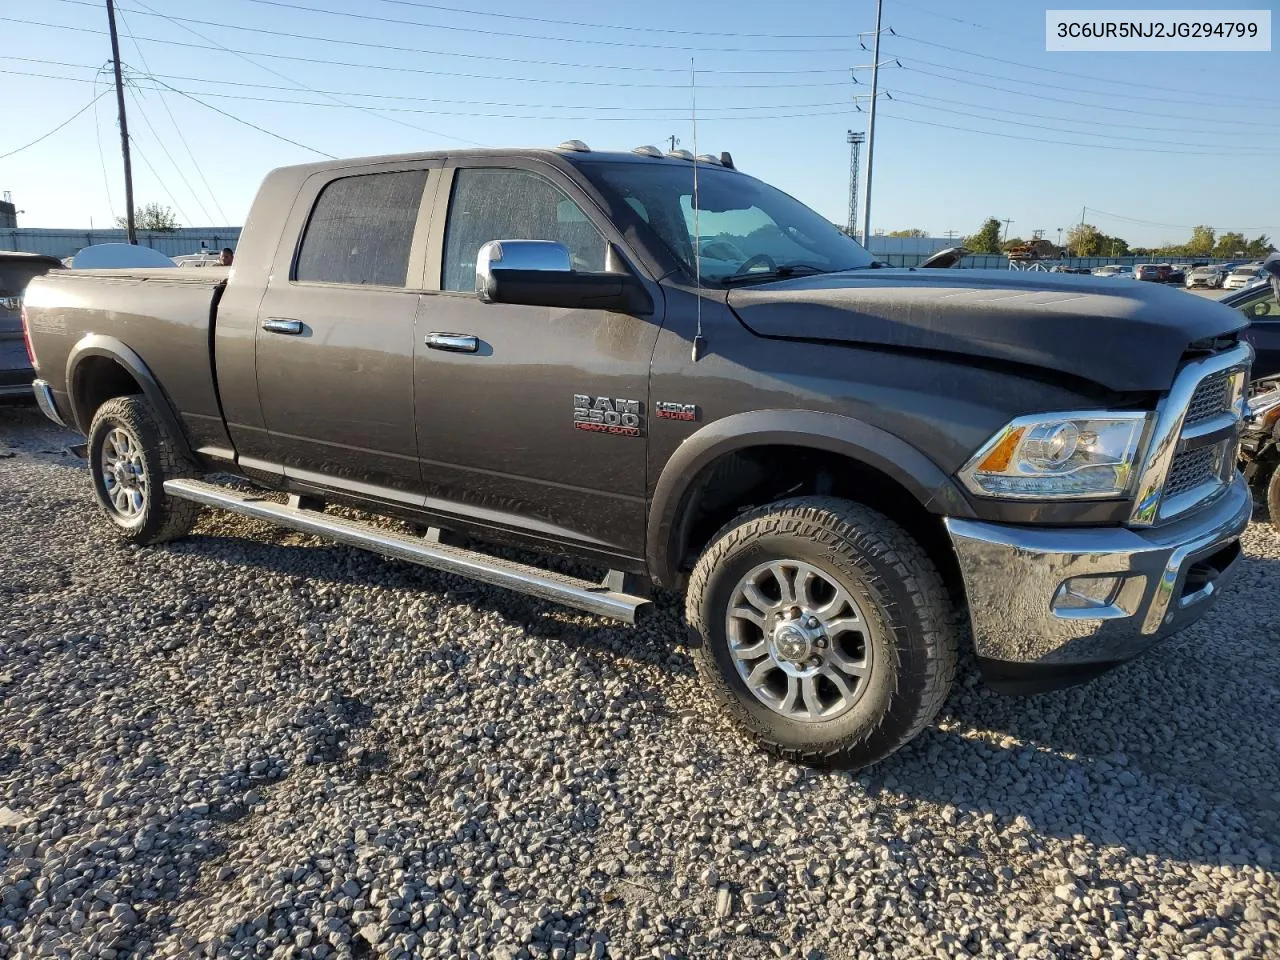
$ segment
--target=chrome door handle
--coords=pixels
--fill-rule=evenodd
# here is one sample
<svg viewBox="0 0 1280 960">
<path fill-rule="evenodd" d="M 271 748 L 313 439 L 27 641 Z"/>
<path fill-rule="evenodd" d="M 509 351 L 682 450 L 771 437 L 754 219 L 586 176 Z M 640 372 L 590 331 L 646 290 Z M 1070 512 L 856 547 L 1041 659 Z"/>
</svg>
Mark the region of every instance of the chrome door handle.
<svg viewBox="0 0 1280 960">
<path fill-rule="evenodd" d="M 300 335 L 303 331 L 303 324 L 300 320 L 280 318 L 267 318 L 261 324 L 262 330 L 285 335 Z"/>
<path fill-rule="evenodd" d="M 476 353 L 478 349 L 478 338 L 472 335 L 438 332 L 433 332 L 426 335 L 424 342 L 428 348 L 432 349 L 466 353 Z"/>
</svg>

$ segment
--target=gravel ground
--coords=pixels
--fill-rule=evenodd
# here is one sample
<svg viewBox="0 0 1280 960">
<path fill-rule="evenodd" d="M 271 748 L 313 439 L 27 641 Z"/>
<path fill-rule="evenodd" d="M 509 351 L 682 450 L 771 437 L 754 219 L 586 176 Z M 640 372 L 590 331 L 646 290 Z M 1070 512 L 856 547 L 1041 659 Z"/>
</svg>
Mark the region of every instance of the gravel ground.
<svg viewBox="0 0 1280 960">
<path fill-rule="evenodd" d="M 857 774 L 819 774 L 764 758 L 713 713 L 696 683 L 673 598 L 639 631 L 236 518 L 208 513 L 191 539 L 156 550 L 120 546 L 95 516 L 83 468 L 59 449 L 71 439 L 28 409 L 0 410 L 0 957 L 700 957 L 1081 957 L 1278 958 L 1280 948 L 1280 537 L 1259 523 L 1246 533 L 1247 567 L 1212 615 L 1143 659 L 1085 687 L 1023 700 L 988 693 L 968 665 L 937 725 L 879 767 Z"/>
</svg>

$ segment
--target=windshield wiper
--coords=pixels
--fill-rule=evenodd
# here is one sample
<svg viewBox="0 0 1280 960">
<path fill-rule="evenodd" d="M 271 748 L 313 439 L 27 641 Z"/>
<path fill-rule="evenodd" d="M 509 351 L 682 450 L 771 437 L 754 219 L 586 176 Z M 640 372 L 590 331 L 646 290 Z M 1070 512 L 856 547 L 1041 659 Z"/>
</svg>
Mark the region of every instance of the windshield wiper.
<svg viewBox="0 0 1280 960">
<path fill-rule="evenodd" d="M 821 274 L 835 271 L 817 267 L 809 264 L 786 264 L 771 270 L 757 271 L 735 274 L 722 278 L 720 282 L 728 284 L 745 282 L 760 279 L 767 280 L 782 279 L 794 276 Z"/>
</svg>

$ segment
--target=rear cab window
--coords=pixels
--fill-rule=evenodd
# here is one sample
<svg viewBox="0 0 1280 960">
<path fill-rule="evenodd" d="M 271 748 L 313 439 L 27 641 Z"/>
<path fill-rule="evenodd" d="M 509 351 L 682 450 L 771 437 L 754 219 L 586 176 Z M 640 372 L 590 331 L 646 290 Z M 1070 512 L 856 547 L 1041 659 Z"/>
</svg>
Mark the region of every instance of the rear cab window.
<svg viewBox="0 0 1280 960">
<path fill-rule="evenodd" d="M 427 168 L 346 176 L 328 183 L 317 198 L 305 228 L 294 267 L 293 278 L 297 282 L 405 287 L 416 225 L 428 175 Z"/>
</svg>

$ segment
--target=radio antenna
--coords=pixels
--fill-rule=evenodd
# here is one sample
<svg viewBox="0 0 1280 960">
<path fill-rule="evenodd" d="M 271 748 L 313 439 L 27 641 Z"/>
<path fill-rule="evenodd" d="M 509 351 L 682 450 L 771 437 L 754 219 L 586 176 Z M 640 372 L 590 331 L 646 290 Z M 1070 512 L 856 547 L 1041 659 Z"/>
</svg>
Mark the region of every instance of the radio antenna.
<svg viewBox="0 0 1280 960">
<path fill-rule="evenodd" d="M 698 159 L 696 89 L 696 69 L 694 60 L 691 56 L 690 65 L 691 89 L 691 110 L 693 145 L 693 188 L 692 203 L 694 218 L 694 243 L 696 310 L 696 330 L 691 352 L 692 362 L 698 362 L 707 343 L 702 333 L 701 259 L 700 250 L 700 202 L 698 180 Z"/>
</svg>

